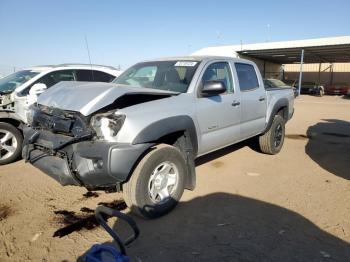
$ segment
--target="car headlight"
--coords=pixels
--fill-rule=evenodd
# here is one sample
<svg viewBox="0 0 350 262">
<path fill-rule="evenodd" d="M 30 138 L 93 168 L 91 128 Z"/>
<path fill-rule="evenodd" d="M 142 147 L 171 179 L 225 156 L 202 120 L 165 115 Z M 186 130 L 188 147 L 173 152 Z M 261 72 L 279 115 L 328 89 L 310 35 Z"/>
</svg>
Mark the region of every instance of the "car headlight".
<svg viewBox="0 0 350 262">
<path fill-rule="evenodd" d="M 118 115 L 114 113 L 116 112 L 108 112 L 110 113 L 100 114 L 95 115 L 91 118 L 90 123 L 91 127 L 95 130 L 97 137 L 106 139 L 115 137 L 121 128 L 125 120 L 125 115 Z"/>
</svg>

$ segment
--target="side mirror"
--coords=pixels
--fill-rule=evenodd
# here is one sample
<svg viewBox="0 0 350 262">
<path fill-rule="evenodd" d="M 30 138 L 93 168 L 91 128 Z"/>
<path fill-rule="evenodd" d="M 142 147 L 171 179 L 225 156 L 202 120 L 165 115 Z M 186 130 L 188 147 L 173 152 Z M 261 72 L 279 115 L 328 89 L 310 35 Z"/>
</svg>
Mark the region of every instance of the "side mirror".
<svg viewBox="0 0 350 262">
<path fill-rule="evenodd" d="M 31 88 L 29 92 L 29 95 L 36 96 L 40 95 L 42 93 L 47 89 L 47 86 L 45 84 L 41 83 L 36 83 L 38 84 L 34 84 Z"/>
<path fill-rule="evenodd" d="M 224 83 L 220 81 L 208 81 L 206 82 L 205 82 L 203 87 L 201 91 L 201 94 L 204 96 L 213 96 L 221 94 L 226 92 L 227 91 L 226 87 Z"/>
</svg>

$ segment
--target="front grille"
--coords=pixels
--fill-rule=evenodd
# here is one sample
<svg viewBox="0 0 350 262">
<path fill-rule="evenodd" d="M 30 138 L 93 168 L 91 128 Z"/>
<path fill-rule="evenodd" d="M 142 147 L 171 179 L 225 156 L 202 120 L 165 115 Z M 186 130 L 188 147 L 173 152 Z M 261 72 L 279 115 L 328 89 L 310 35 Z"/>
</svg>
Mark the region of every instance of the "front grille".
<svg viewBox="0 0 350 262">
<path fill-rule="evenodd" d="M 33 123 L 35 122 L 36 126 L 34 127 L 39 127 L 43 129 L 48 130 L 59 133 L 69 134 L 71 132 L 71 128 L 74 122 L 74 120 L 73 119 L 69 119 L 63 118 L 60 116 L 51 115 L 43 114 L 37 114 L 35 118 L 33 119 Z"/>
<path fill-rule="evenodd" d="M 61 110 L 56 108 L 52 108 L 44 106 L 39 106 L 34 108 L 33 115 L 32 128 L 37 129 L 47 130 L 54 133 L 58 133 L 70 136 L 77 137 L 87 134 L 92 132 L 87 123 L 87 119 L 79 113 L 75 112 Z"/>
</svg>

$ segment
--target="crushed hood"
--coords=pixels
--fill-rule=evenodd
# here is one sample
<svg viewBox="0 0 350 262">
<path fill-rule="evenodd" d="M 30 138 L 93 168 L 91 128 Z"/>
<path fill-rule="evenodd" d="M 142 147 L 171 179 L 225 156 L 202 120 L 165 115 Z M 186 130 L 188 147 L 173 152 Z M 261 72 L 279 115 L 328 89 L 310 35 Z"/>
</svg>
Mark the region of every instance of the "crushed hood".
<svg viewBox="0 0 350 262">
<path fill-rule="evenodd" d="M 156 96 L 163 95 L 174 95 L 179 94 L 175 92 L 139 87 L 133 87 L 125 85 L 119 85 L 111 83 L 83 82 L 77 82 L 65 81 L 57 84 L 50 88 L 38 97 L 38 104 L 59 109 L 79 112 L 86 116 L 91 114 L 113 103 L 118 98 L 128 94 L 136 95 L 141 94 L 152 95 Z"/>
</svg>

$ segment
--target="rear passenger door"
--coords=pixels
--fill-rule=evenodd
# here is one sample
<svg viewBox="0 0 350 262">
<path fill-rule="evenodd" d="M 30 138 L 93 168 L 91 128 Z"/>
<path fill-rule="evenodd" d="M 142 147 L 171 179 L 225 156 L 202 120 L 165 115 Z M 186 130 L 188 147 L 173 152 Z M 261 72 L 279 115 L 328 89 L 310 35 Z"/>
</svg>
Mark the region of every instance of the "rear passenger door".
<svg viewBox="0 0 350 262">
<path fill-rule="evenodd" d="M 245 139 L 258 134 L 263 130 L 265 126 L 266 108 L 266 92 L 263 85 L 262 81 L 258 79 L 257 68 L 253 64 L 247 63 L 236 62 L 235 67 L 239 84 L 239 88 L 241 92 L 241 139 Z"/>
</svg>

